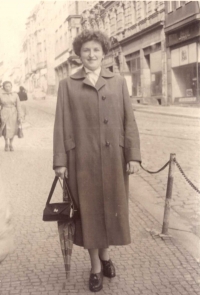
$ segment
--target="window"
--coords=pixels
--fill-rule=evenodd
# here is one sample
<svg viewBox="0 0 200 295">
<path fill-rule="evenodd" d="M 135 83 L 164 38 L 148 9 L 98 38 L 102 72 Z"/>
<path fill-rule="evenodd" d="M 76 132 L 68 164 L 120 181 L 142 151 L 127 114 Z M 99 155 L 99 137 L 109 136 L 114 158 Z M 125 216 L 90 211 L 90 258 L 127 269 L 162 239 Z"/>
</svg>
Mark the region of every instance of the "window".
<svg viewBox="0 0 200 295">
<path fill-rule="evenodd" d="M 168 13 L 171 12 L 172 12 L 172 1 L 168 1 L 167 3 L 168 7 Z"/>
<path fill-rule="evenodd" d="M 141 97 L 141 80 L 140 63 L 140 52 L 136 52 L 134 53 L 127 56 L 126 55 L 126 59 L 127 65 L 131 73 L 132 79 L 132 96 L 135 97 Z"/>
<path fill-rule="evenodd" d="M 181 1 L 169 1 L 167 2 L 168 8 L 167 6 L 168 10 L 168 14 L 169 13 L 176 10 L 176 8 L 180 7 L 181 5 Z"/>
<path fill-rule="evenodd" d="M 111 33 L 110 31 L 111 35 L 117 34 L 116 33 L 116 14 L 113 10 L 110 15 L 110 27 Z"/>
<path fill-rule="evenodd" d="M 126 3 L 125 1 L 124 8 L 124 17 L 125 27 L 127 28 L 131 26 L 132 24 L 132 10 L 133 8 L 131 4 L 133 4 L 129 1 L 127 1 Z"/>
<path fill-rule="evenodd" d="M 110 35 L 111 27 L 109 15 L 106 15 L 105 20 L 105 31 L 106 31 L 108 36 L 110 37 L 111 33 Z"/>
<path fill-rule="evenodd" d="M 66 21 L 64 25 L 65 30 L 64 37 L 64 44 L 66 50 L 68 47 L 68 22 Z"/>
<path fill-rule="evenodd" d="M 134 1 L 130 3 L 133 5 L 131 5 L 132 15 L 132 20 L 133 24 L 137 23 L 137 17 L 136 4 L 138 4 Z"/>
<path fill-rule="evenodd" d="M 117 10 L 117 31 L 121 31 L 124 27 L 124 11 L 122 6 L 119 6 Z"/>
<path fill-rule="evenodd" d="M 62 33 L 62 27 L 61 25 L 59 31 L 60 35 L 59 48 L 59 52 L 61 52 L 63 48 L 63 44 Z"/>
<path fill-rule="evenodd" d="M 58 43 L 58 30 L 56 30 L 56 48 L 55 49 L 57 55 L 58 53 L 58 49 L 59 51 L 58 46 L 59 46 Z"/>
</svg>

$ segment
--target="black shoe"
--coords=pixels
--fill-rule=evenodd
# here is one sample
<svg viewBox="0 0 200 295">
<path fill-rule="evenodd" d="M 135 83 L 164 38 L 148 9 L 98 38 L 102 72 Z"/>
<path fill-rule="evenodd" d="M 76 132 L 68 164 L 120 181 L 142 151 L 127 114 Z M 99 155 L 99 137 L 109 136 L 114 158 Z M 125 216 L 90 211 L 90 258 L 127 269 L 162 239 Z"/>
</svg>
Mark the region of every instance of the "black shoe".
<svg viewBox="0 0 200 295">
<path fill-rule="evenodd" d="M 112 278 L 116 276 L 115 268 L 110 258 L 108 261 L 105 261 L 100 259 L 102 263 L 103 267 L 103 275 L 107 277 Z"/>
<path fill-rule="evenodd" d="M 95 292 L 96 292 L 100 291 L 103 287 L 103 275 L 102 270 L 100 273 L 94 274 L 91 273 L 90 275 L 89 282 L 89 287 L 90 291 Z"/>
</svg>

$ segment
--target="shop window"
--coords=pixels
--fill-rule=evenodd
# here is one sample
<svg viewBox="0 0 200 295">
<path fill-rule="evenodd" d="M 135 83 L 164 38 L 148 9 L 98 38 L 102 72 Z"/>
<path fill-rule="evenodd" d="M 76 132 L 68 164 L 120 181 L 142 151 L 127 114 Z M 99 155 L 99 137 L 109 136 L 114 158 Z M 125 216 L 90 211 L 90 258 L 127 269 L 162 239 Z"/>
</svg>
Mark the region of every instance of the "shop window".
<svg viewBox="0 0 200 295">
<path fill-rule="evenodd" d="M 132 76 L 132 94 L 133 98 L 135 96 L 140 97 L 141 95 L 141 86 L 140 69 L 140 57 L 135 57 L 137 58 L 132 59 L 130 63 Z"/>
<path fill-rule="evenodd" d="M 155 72 L 157 73 L 152 73 L 151 76 L 151 92 L 152 96 L 158 96 L 162 95 L 162 72 Z"/>
<path fill-rule="evenodd" d="M 132 74 L 132 95 L 135 96 L 140 97 L 141 95 L 141 86 L 140 71 L 133 73 Z"/>
<path fill-rule="evenodd" d="M 196 64 L 187 64 L 189 65 L 184 65 L 173 69 L 173 77 L 172 81 L 173 93 L 173 97 L 176 98 L 199 97 L 200 93 L 199 89 L 200 79 L 198 75 L 198 71 L 200 70 L 200 65 L 198 69 L 197 68 Z"/>
</svg>

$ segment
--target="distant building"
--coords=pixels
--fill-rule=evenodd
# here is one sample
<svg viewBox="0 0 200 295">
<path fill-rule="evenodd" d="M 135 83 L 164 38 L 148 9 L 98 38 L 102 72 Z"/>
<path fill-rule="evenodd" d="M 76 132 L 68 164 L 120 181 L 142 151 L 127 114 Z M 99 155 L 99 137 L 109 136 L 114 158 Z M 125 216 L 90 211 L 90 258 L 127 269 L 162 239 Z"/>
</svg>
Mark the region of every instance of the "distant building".
<svg viewBox="0 0 200 295">
<path fill-rule="evenodd" d="M 200 1 L 166 1 L 166 18 L 165 31 L 166 35 L 167 57 L 168 70 L 167 74 L 168 90 L 168 99 L 170 103 L 200 103 Z"/>
<path fill-rule="evenodd" d="M 177 103 L 195 103 L 200 101 L 200 1 L 71 1 L 66 0 L 62 1 L 41 1 L 30 14 L 27 23 L 26 36 L 23 47 L 25 58 L 25 78 L 26 88 L 30 91 L 39 88 L 47 94 L 56 94 L 59 81 L 68 76 L 82 66 L 80 59 L 74 54 L 72 46 L 73 39 L 84 29 L 99 29 L 108 34 L 112 45 L 111 50 L 103 62 L 104 66 L 114 72 L 122 75 L 126 78 L 130 96 L 133 102 L 148 104 L 160 104 L 165 105 Z"/>
<path fill-rule="evenodd" d="M 30 14 L 27 21 L 26 26 L 26 36 L 24 41 L 23 48 L 25 59 L 25 80 L 26 88 L 30 91 L 34 91 L 34 89 L 40 89 L 48 94 L 55 94 L 55 85 L 54 62 L 54 36 L 53 34 L 54 30 L 52 20 L 52 13 L 53 1 L 41 1 L 33 10 Z"/>
<path fill-rule="evenodd" d="M 129 90 L 129 93 L 133 100 L 143 103 L 167 104 L 166 83 L 166 70 L 165 41 L 164 26 L 165 10 L 164 1 L 99 1 L 90 9 L 83 11 L 81 21 L 82 29 L 88 28 L 104 30 L 109 36 L 112 43 L 112 49 L 108 55 L 104 58 L 104 66 L 114 72 L 119 73 L 126 78 Z"/>
<path fill-rule="evenodd" d="M 56 83 L 56 87 L 58 87 L 58 82 L 64 78 L 68 76 L 81 65 L 79 58 L 73 53 L 72 44 L 73 40 L 80 31 L 81 26 L 80 22 L 81 16 L 82 11 L 87 7 L 87 1 L 65 1 L 63 2 L 59 2 L 55 3 L 55 27 L 55 65 Z M 93 3 L 93 1 L 90 1 L 90 7 Z"/>
</svg>

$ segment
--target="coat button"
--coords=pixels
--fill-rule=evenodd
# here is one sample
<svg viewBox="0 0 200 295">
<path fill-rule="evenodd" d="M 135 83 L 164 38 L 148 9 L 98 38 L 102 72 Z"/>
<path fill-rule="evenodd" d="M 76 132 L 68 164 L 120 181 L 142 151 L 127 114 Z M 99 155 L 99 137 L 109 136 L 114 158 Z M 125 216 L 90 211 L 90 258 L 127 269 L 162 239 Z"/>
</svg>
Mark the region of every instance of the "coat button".
<svg viewBox="0 0 200 295">
<path fill-rule="evenodd" d="M 107 124 L 108 123 L 108 119 L 104 119 L 104 123 Z"/>
<path fill-rule="evenodd" d="M 110 142 L 108 141 L 106 141 L 106 146 L 109 147 L 110 146 Z"/>
<path fill-rule="evenodd" d="M 106 98 L 106 96 L 102 96 L 102 100 L 105 100 Z"/>
</svg>

